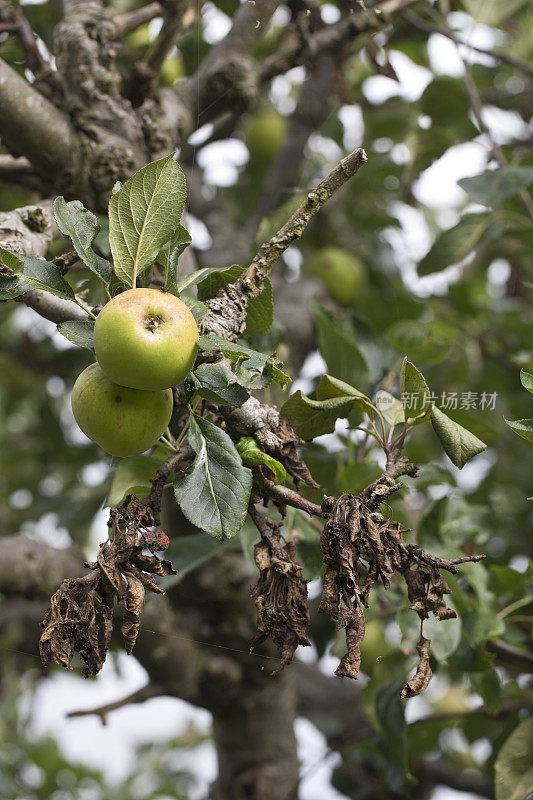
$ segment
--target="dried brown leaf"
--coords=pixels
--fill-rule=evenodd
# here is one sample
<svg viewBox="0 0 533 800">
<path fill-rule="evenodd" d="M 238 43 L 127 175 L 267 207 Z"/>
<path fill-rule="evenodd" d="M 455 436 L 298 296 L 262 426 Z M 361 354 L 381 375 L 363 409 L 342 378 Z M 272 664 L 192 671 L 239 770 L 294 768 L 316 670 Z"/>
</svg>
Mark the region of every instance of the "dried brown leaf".
<svg viewBox="0 0 533 800">
<path fill-rule="evenodd" d="M 338 677 L 346 677 L 354 679 L 358 679 L 361 660 L 360 646 L 363 640 L 365 632 L 365 619 L 363 609 L 358 604 L 352 613 L 352 619 L 346 626 L 346 640 L 347 650 L 335 672 Z"/>
<path fill-rule="evenodd" d="M 422 635 L 416 647 L 419 658 L 419 662 L 417 666 L 416 672 L 412 679 L 404 686 L 400 694 L 401 699 L 409 698 L 420 695 L 428 686 L 432 676 L 429 660 L 430 646 L 431 642 Z"/>
<path fill-rule="evenodd" d="M 121 631 L 124 639 L 126 652 L 130 655 L 137 639 L 140 623 L 140 616 L 143 606 L 145 595 L 145 589 L 141 580 L 130 572 L 126 572 L 125 575 L 127 582 L 127 590 L 124 599 L 125 609 Z"/>
</svg>

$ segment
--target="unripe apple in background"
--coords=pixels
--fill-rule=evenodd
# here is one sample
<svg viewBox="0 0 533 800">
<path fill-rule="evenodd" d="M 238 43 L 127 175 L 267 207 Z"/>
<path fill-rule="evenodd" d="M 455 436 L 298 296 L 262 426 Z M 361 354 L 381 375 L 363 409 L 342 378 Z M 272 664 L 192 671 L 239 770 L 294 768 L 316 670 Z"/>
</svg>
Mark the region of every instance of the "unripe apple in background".
<svg viewBox="0 0 533 800">
<path fill-rule="evenodd" d="M 326 247 L 318 251 L 312 259 L 311 268 L 314 275 L 322 280 L 330 296 L 339 304 L 345 306 L 353 306 L 360 296 L 364 284 L 365 270 L 360 260 L 345 250 L 337 247 Z"/>
<path fill-rule="evenodd" d="M 287 119 L 273 110 L 255 113 L 245 124 L 245 142 L 252 160 L 260 164 L 265 164 L 271 161 L 278 151 L 285 137 L 287 128 Z"/>
<path fill-rule="evenodd" d="M 109 379 L 122 386 L 146 390 L 167 389 L 180 382 L 191 369 L 195 361 L 199 334 L 194 317 L 186 305 L 172 294 L 145 288 L 126 290 L 108 302 L 97 317 L 94 330 L 94 347 L 99 364 Z"/>
<path fill-rule="evenodd" d="M 150 391 L 133 389 L 120 386 L 110 381 L 96 362 L 82 372 L 75 383 L 72 394 L 71 403 L 75 419 L 84 434 L 101 446 L 110 455 L 124 457 L 140 454 L 156 443 L 169 424 L 173 406 L 172 389 Z"/>
</svg>

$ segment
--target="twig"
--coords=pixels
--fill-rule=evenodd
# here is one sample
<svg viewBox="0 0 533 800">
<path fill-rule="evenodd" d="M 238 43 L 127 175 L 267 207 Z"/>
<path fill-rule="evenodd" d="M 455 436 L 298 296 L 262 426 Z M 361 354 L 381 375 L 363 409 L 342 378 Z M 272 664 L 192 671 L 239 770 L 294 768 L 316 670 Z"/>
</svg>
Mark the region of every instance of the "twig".
<svg viewBox="0 0 533 800">
<path fill-rule="evenodd" d="M 115 38 L 121 38 L 141 26 L 149 22 L 156 17 L 163 16 L 164 12 L 163 6 L 158 2 L 154 2 L 125 14 L 116 14 L 113 19 L 115 27 Z"/>
<path fill-rule="evenodd" d="M 110 712 L 127 705 L 141 703 L 154 697 L 158 697 L 163 694 L 162 690 L 152 684 L 149 684 L 119 700 L 111 702 L 95 708 L 77 710 L 67 713 L 67 718 L 72 718 L 90 715 L 95 715 L 100 717 L 101 722 L 104 727 L 107 723 L 107 714 Z"/>
<path fill-rule="evenodd" d="M 365 32 L 380 29 L 402 10 L 419 1 L 417 0 L 387 0 L 383 3 L 379 3 L 372 7 L 356 10 L 335 23 L 329 24 L 313 35 L 308 37 L 303 48 L 300 41 L 289 51 L 281 54 L 277 53 L 265 60 L 261 72 L 261 80 L 266 81 L 314 58 L 324 50 L 336 50 L 352 37 Z"/>
<path fill-rule="evenodd" d="M 309 514 L 323 518 L 327 517 L 322 508 L 322 507 L 304 498 L 295 491 L 288 488 L 282 485 L 275 485 L 266 483 L 264 487 L 269 495 L 275 500 L 285 505 L 288 505 L 306 512 Z"/>
<path fill-rule="evenodd" d="M 500 719 L 533 706 L 533 700 L 526 698 L 520 700 L 511 701 L 502 704 L 500 708 L 493 712 L 487 709 L 484 705 L 473 708 L 460 711 L 453 711 L 436 713 L 422 717 L 414 721 L 410 726 L 417 725 L 429 722 L 442 722 L 450 720 L 481 717 L 486 717 L 492 719 Z"/>
<path fill-rule="evenodd" d="M 491 150 L 501 167 L 507 167 L 509 163 L 502 149 L 495 140 L 489 127 L 486 123 L 483 116 L 483 107 L 480 95 L 474 80 L 470 64 L 460 51 L 459 45 L 456 42 L 456 47 L 464 69 L 464 81 L 466 90 L 469 97 L 473 113 L 479 128 L 489 139 Z M 533 200 L 527 188 L 523 187 L 517 191 L 532 220 L 533 218 Z M 443 20 L 446 30 L 454 36 L 445 17 Z"/>
<path fill-rule="evenodd" d="M 306 200 L 292 215 L 279 231 L 267 242 L 263 243 L 244 274 L 243 279 L 251 282 L 257 286 L 261 284 L 283 252 L 295 241 L 301 237 L 309 221 L 320 209 L 360 168 L 368 160 L 365 152 L 362 148 L 358 148 L 344 158 L 334 170 L 313 190 L 308 195 Z"/>
<path fill-rule="evenodd" d="M 457 45 L 469 48 L 471 50 L 486 55 L 509 65 L 521 71 L 530 76 L 533 76 L 533 67 L 529 63 L 510 55 L 504 51 L 476 46 L 459 38 L 452 32 L 450 28 L 444 28 L 433 24 L 407 11 L 401 15 L 406 22 L 424 32 L 429 33 L 437 33 L 451 40 Z"/>
<path fill-rule="evenodd" d="M 190 19 L 184 24 L 185 18 L 189 4 L 186 0 L 178 0 L 172 3 L 168 2 L 164 10 L 162 26 L 156 38 L 150 46 L 144 58 L 133 62 L 125 82 L 124 94 L 131 100 L 134 107 L 140 106 L 149 95 L 153 93 L 156 88 L 162 66 L 169 52 L 174 45 L 178 33 L 190 25 L 196 18 L 196 11 L 191 9 Z"/>
<path fill-rule="evenodd" d="M 0 5 L 0 29 L 14 33 L 17 37 L 24 51 L 26 58 L 26 65 L 35 75 L 42 70 L 49 70 L 48 66 L 42 57 L 37 45 L 36 37 L 27 19 L 18 7 L 2 2 Z"/>
</svg>

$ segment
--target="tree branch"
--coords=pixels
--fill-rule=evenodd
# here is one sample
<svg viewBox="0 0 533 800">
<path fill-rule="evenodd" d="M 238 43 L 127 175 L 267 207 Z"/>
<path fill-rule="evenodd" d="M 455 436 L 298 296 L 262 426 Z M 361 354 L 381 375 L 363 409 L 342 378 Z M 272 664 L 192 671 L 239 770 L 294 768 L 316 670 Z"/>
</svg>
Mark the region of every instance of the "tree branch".
<svg viewBox="0 0 533 800">
<path fill-rule="evenodd" d="M 151 683 L 120 699 L 94 708 L 88 709 L 77 710 L 67 713 L 67 718 L 72 718 L 91 715 L 95 715 L 99 717 L 101 722 L 104 727 L 107 723 L 107 717 L 108 713 L 125 706 L 135 704 L 142 703 L 150 699 L 164 695 L 162 689 Z"/>
<path fill-rule="evenodd" d="M 3 142 L 14 155 L 25 155 L 37 170 L 51 180 L 54 186 L 60 186 L 76 159 L 77 149 L 77 138 L 75 130 L 66 116 L 55 106 L 19 75 L 0 58 L 0 105 L 2 109 L 0 120 L 0 132 Z"/>
<path fill-rule="evenodd" d="M 303 85 L 296 109 L 289 119 L 287 135 L 279 151 L 275 157 L 268 171 L 257 206 L 246 226 L 251 238 L 256 232 L 262 219 L 275 207 L 277 199 L 283 190 L 293 188 L 297 185 L 305 155 L 305 147 L 311 133 L 319 129 L 329 113 L 330 105 L 326 98 L 330 97 L 335 72 L 336 58 L 334 54 L 328 52 L 320 55 L 313 66 L 308 72 L 307 78 Z"/>
<path fill-rule="evenodd" d="M 380 29 L 404 9 L 414 4 L 420 0 L 386 0 L 369 8 L 355 8 L 352 12 L 335 23 L 331 23 L 307 38 L 303 47 L 300 41 L 287 51 L 280 54 L 275 54 L 266 59 L 262 65 L 260 77 L 262 82 L 268 81 L 294 67 L 316 59 L 317 55 L 326 50 L 335 51 L 352 38 L 362 33 Z"/>
<path fill-rule="evenodd" d="M 53 239 L 58 233 L 52 210 L 52 201 L 46 200 L 37 205 L 23 207 L 7 212 L 0 212 L 0 245 L 28 256 L 44 257 Z M 15 298 L 17 302 L 22 302 L 45 318 L 57 323 L 75 319 L 88 319 L 88 314 L 74 302 L 57 297 L 44 290 L 36 289 Z"/>
<path fill-rule="evenodd" d="M 110 10 L 115 28 L 114 35 L 116 39 L 121 38 L 157 17 L 163 16 L 164 12 L 163 6 L 158 2 L 153 2 L 124 14 L 115 13 L 113 9 Z"/>
<path fill-rule="evenodd" d="M 367 156 L 363 148 L 359 148 L 341 160 L 340 164 L 313 190 L 308 195 L 306 200 L 293 214 L 278 232 L 266 243 L 262 244 L 246 271 L 243 280 L 248 281 L 256 286 L 260 286 L 272 267 L 288 247 L 301 237 L 309 221 L 332 196 L 353 176 L 367 160 Z"/>
<path fill-rule="evenodd" d="M 252 54 L 259 39 L 263 36 L 266 26 L 278 4 L 272 0 L 257 0 L 241 4 L 234 16 L 232 28 L 224 38 L 210 50 L 200 64 L 196 73 L 186 82 L 186 89 L 190 102 L 192 119 L 199 118 L 200 124 L 204 124 L 220 113 L 231 109 L 240 114 L 254 103 L 259 91 L 259 66 Z M 176 90 L 181 94 L 181 86 Z"/>
<path fill-rule="evenodd" d="M 426 33 L 432 34 L 433 33 L 439 34 L 449 39 L 458 45 L 500 61 L 530 76 L 533 76 L 533 67 L 529 63 L 515 57 L 499 49 L 485 48 L 474 45 L 470 42 L 464 41 L 455 34 L 450 29 L 433 24 L 425 19 L 407 11 L 402 13 L 402 18 L 409 24 Z"/>
<path fill-rule="evenodd" d="M 187 14 L 190 4 L 187 0 L 175 0 L 171 3 L 167 1 L 163 14 L 163 20 L 161 28 L 155 40 L 150 46 L 144 58 L 134 61 L 126 78 L 124 84 L 123 94 L 130 99 L 134 108 L 139 107 L 144 101 L 146 97 L 152 94 L 156 88 L 162 66 L 168 54 L 174 45 L 178 33 L 184 31 L 196 18 L 196 11 L 191 9 L 193 14 Z M 187 16 L 187 24 L 184 24 Z"/>
</svg>

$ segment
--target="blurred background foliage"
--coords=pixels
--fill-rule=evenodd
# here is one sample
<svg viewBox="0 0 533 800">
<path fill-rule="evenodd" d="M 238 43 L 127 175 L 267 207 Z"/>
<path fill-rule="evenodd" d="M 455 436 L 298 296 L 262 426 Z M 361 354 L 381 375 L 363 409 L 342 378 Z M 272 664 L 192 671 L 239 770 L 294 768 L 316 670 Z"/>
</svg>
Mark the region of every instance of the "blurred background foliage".
<svg viewBox="0 0 533 800">
<path fill-rule="evenodd" d="M 419 479 L 407 479 L 392 501 L 394 513 L 424 548 L 441 555 L 486 552 L 486 562 L 466 566 L 449 582 L 458 619 L 424 626 L 432 643 L 433 686 L 407 721 L 394 689 L 404 678 L 418 633 L 402 586 L 374 594 L 362 648 L 363 702 L 379 733 L 375 739 L 337 745 L 342 758 L 333 771 L 332 782 L 343 797 L 364 798 L 355 787 L 362 759 L 373 759 L 376 791 L 407 792 L 410 768 L 425 755 L 442 758 L 451 771 L 476 777 L 482 796 L 490 796 L 494 766 L 501 746 L 520 721 L 519 706 L 530 707 L 532 592 L 529 558 L 533 513 L 533 447 L 513 434 L 502 420 L 532 417 L 532 398 L 519 384 L 520 367 L 532 368 L 533 223 L 518 190 L 533 184 L 532 126 L 533 71 L 465 49 L 489 128 L 514 172 L 504 188 L 487 179 L 467 180 L 448 197 L 443 173 L 472 176 L 471 153 L 479 175 L 494 167 L 489 136 L 478 128 L 464 79 L 453 59 L 447 75 L 439 52 L 449 54 L 454 42 L 435 32 L 447 24 L 456 38 L 481 37 L 488 47 L 532 64 L 533 10 L 528 2 L 496 3 L 459 0 L 449 3 L 449 15 L 423 2 L 385 31 L 358 40 L 362 47 L 347 57 L 323 125 L 310 137 L 298 188 L 279 196 L 260 233 L 277 229 L 307 187 L 316 183 L 348 151 L 360 144 L 368 151 L 368 164 L 311 222 L 303 239 L 276 268 L 289 285 L 310 284 L 319 298 L 311 307 L 293 307 L 296 320 L 312 313 L 315 329 L 295 356 L 286 310 L 267 334 L 249 343 L 283 358 L 305 392 L 311 395 L 323 370 L 371 394 L 381 387 L 399 396 L 399 369 L 405 355 L 422 370 L 432 391 L 498 395 L 494 408 L 447 411 L 489 445 L 462 473 L 447 460 L 429 424 L 414 430 L 406 451 L 421 467 Z M 68 403 L 73 381 L 91 357 L 57 336 L 52 325 L 17 303 L 0 305 L 0 531 L 3 537 L 22 532 L 61 548 L 72 542 L 90 548 L 105 535 L 102 527 L 91 532 L 92 523 L 110 489 L 116 465 L 76 431 Z M 140 748 L 135 772 L 122 785 L 109 787 L 102 773 L 66 762 L 54 738 L 29 736 L 19 698 L 31 695 L 40 669 L 30 662 L 23 683 L 9 662 L 17 656 L 3 650 L 0 795 L 11 798 L 188 798 L 193 777 L 172 767 L 172 752 L 195 745 L 200 735 L 191 730 L 160 746 Z M 219 141 L 202 157 L 202 144 L 183 148 L 183 161 L 203 165 L 205 182 L 237 223 L 244 225 L 261 196 L 269 170 L 283 142 L 305 72 L 300 67 L 275 81 L 258 108 L 243 117 L 228 138 L 237 154 L 247 151 L 230 179 L 218 182 L 211 166 L 225 156 Z M 325 493 L 357 492 L 378 474 L 382 455 L 342 422 L 334 433 L 304 446 L 303 455 Z M 181 35 L 163 67 L 162 85 L 191 74 L 238 2 L 205 3 L 200 22 Z M 284 524 L 299 534 L 298 556 L 310 581 L 321 578 L 317 529 L 291 512 Z M 169 555 L 184 572 L 218 554 L 216 542 L 192 535 L 173 539 Z M 60 2 L 23 4 L 28 21 L 50 51 Z M 310 634 L 318 656 L 338 657 L 344 650 L 330 622 L 314 615 Z M 155 30 L 148 24 L 125 37 L 118 54 L 122 71 L 149 46 Z M 32 187 L 0 181 L 0 210 L 35 202 L 41 195 Z M 278 50 L 287 12 L 283 6 L 257 49 L 263 58 Z M 0 56 L 24 75 L 24 55 L 16 39 L 0 33 Z M 340 248 L 349 257 L 333 280 L 316 255 L 325 248 Z M 246 525 L 236 546 L 251 558 L 255 533 Z M 327 20 L 346 9 L 342 0 L 317 4 Z M 78 289 L 88 288 L 86 273 L 69 274 Z M 121 13 L 141 4 L 122 0 L 110 4 Z M 267 400 L 282 405 L 282 389 L 269 388 Z M 204 249 L 193 237 L 194 258 L 201 265 Z M 1 644 L 16 649 L 16 636 L 5 633 Z M 157 778 L 157 785 L 141 784 L 146 772 Z M 330 719 L 315 721 L 327 737 Z M 146 485 L 136 472 L 128 485 Z M 412 25 L 413 15 L 434 32 Z M 306 489 L 308 497 L 320 502 L 321 493 Z M 343 281 L 354 291 L 338 293 Z M 471 713 L 482 702 L 486 712 Z"/>
</svg>

